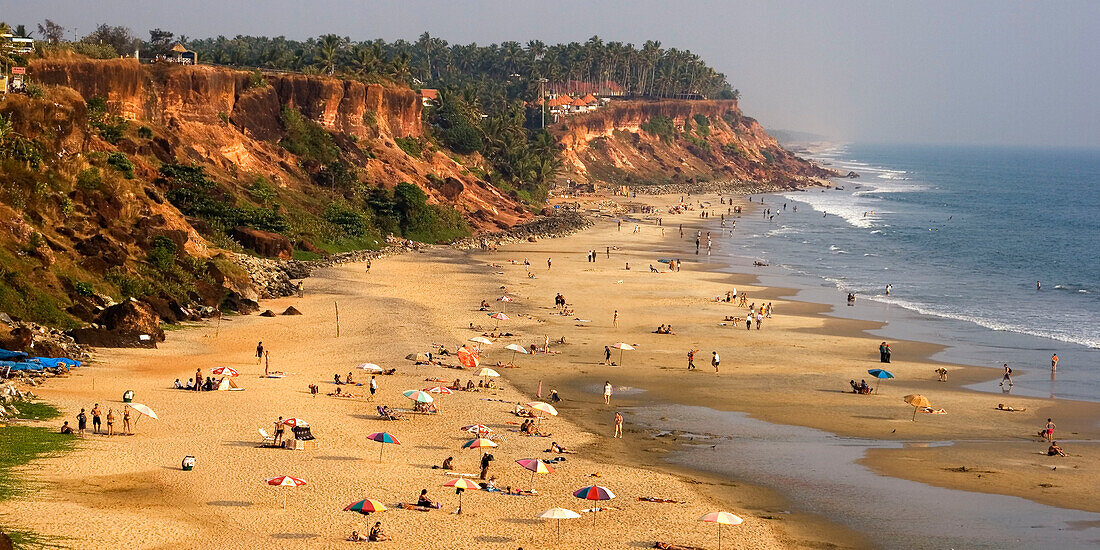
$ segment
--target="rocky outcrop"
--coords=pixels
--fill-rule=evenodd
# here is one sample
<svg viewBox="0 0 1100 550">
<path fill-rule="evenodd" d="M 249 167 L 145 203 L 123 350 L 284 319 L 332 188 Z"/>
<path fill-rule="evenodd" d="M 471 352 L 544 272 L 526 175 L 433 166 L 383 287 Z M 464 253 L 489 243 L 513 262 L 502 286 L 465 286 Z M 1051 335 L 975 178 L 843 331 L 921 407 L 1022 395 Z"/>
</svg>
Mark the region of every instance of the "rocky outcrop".
<svg viewBox="0 0 1100 550">
<path fill-rule="evenodd" d="M 73 330 L 71 333 L 76 342 L 96 347 L 156 347 L 156 343 L 164 341 L 165 335 L 160 326 L 161 320 L 152 306 L 147 303 L 131 299 L 105 309 L 95 320 L 92 326 Z"/>
<path fill-rule="evenodd" d="M 673 100 L 635 101 L 614 101 L 598 111 L 569 117 L 549 127 L 562 144 L 567 177 L 577 182 L 610 185 L 641 185 L 719 182 L 755 182 L 783 186 L 794 183 L 801 186 L 818 184 L 835 174 L 796 156 L 782 148 L 754 119 L 744 116 L 734 100 Z M 654 127 L 654 121 L 664 122 Z"/>
<path fill-rule="evenodd" d="M 466 250 L 479 248 L 484 249 L 522 241 L 532 241 L 543 238 L 553 238 L 566 236 L 591 226 L 592 221 L 582 214 L 572 211 L 562 211 L 543 216 L 526 223 L 515 226 L 507 230 L 489 233 L 461 240 L 453 244 L 454 248 Z"/>
<path fill-rule="evenodd" d="M 241 245 L 267 257 L 282 259 L 291 259 L 293 254 L 293 246 L 288 238 L 279 234 L 246 227 L 238 226 L 233 229 L 233 236 Z"/>
</svg>

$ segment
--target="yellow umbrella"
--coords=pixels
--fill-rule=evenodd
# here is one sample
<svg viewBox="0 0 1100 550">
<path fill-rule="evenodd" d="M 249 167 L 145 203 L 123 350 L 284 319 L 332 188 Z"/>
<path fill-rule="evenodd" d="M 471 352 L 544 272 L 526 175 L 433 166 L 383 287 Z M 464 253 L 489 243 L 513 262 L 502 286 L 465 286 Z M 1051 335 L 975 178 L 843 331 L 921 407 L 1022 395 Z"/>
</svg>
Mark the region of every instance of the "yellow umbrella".
<svg viewBox="0 0 1100 550">
<path fill-rule="evenodd" d="M 903 398 L 906 403 L 914 407 L 914 411 L 912 420 L 915 421 L 916 412 L 921 408 L 930 407 L 930 401 L 921 394 L 914 394 L 912 395 L 908 395 Z"/>
<path fill-rule="evenodd" d="M 479 371 L 478 376 L 491 377 L 499 377 L 500 373 L 491 368 L 485 367 Z"/>
<path fill-rule="evenodd" d="M 553 519 L 557 520 L 557 537 L 560 542 L 560 519 L 575 519 L 581 517 L 580 514 L 564 508 L 553 508 L 536 516 L 537 518 L 548 519 Z"/>
<path fill-rule="evenodd" d="M 718 525 L 718 548 L 721 549 L 721 525 L 739 525 L 743 523 L 743 519 L 736 515 L 725 512 L 720 511 L 716 512 L 712 512 L 700 517 L 699 521 L 715 523 Z"/>
<path fill-rule="evenodd" d="M 454 487 L 459 497 L 459 505 L 456 513 L 461 514 L 462 506 L 462 493 L 466 490 L 480 490 L 481 488 L 478 483 L 469 481 L 463 478 L 458 478 L 445 482 L 443 485 L 447 487 Z"/>
</svg>

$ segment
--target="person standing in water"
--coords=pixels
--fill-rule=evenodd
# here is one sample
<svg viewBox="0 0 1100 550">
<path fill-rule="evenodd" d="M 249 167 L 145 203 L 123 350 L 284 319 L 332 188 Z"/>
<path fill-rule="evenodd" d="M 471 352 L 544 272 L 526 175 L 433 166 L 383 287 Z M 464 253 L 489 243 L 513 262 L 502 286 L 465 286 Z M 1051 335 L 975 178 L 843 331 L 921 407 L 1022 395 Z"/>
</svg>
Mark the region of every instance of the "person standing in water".
<svg viewBox="0 0 1100 550">
<path fill-rule="evenodd" d="M 887 284 L 885 288 L 885 292 L 888 297 L 890 295 L 892 290 L 892 286 L 891 284 Z"/>
<path fill-rule="evenodd" d="M 605 404 L 609 404 L 613 389 L 612 384 L 606 380 L 604 388 L 604 400 Z"/>
<path fill-rule="evenodd" d="M 1057 366 L 1059 359 L 1056 353 L 1053 353 L 1051 359 L 1051 367 L 1052 373 L 1056 372 Z"/>
<path fill-rule="evenodd" d="M 616 412 L 615 417 L 615 427 L 614 438 L 622 438 L 623 418 L 620 412 Z"/>
</svg>

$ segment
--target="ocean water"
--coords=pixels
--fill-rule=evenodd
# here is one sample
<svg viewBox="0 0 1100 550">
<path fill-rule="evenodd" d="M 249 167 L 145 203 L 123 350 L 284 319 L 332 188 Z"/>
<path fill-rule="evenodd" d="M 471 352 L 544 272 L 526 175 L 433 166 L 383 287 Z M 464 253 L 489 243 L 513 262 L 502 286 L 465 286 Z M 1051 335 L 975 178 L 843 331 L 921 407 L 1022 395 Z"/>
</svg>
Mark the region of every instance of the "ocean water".
<svg viewBox="0 0 1100 550">
<path fill-rule="evenodd" d="M 847 145 L 815 152 L 816 160 L 839 170 L 860 173 L 860 178 L 836 180 L 843 190 L 810 191 L 752 197 L 772 213 L 746 214 L 738 223 L 736 237 L 720 244 L 736 268 L 764 259 L 773 266 L 751 272 L 775 279 L 773 285 L 791 278 L 817 292 L 816 301 L 838 304 L 838 314 L 891 323 L 881 334 L 927 340 L 952 346 L 942 359 L 987 366 L 1010 365 L 1019 376 L 1011 391 L 1033 395 L 1092 400 L 1100 400 L 1100 151 L 956 147 Z M 857 308 L 845 308 L 842 302 L 848 291 L 857 294 Z M 1050 354 L 1057 352 L 1060 358 L 1057 376 L 1050 376 Z M 977 389 L 1001 391 L 995 383 Z"/>
</svg>

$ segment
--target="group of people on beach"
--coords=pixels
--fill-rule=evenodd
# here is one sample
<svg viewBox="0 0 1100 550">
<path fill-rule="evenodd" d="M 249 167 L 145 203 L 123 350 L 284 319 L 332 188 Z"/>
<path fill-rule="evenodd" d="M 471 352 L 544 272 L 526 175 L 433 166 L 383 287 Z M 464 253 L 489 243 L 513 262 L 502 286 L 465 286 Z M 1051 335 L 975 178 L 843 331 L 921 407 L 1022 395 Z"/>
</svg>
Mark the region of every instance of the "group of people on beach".
<svg viewBox="0 0 1100 550">
<path fill-rule="evenodd" d="M 102 411 L 99 404 L 95 403 L 91 410 L 93 434 L 101 434 L 111 436 L 115 435 L 114 426 L 117 419 L 117 415 L 113 408 L 109 408 L 105 416 Z M 63 422 L 60 433 L 67 435 L 78 435 L 85 438 L 87 428 L 88 414 L 85 408 L 81 408 L 76 418 L 77 426 L 75 432 L 67 420 Z M 129 405 L 124 405 L 122 415 L 123 426 L 120 435 L 133 435 L 131 420 L 131 413 Z"/>
</svg>

